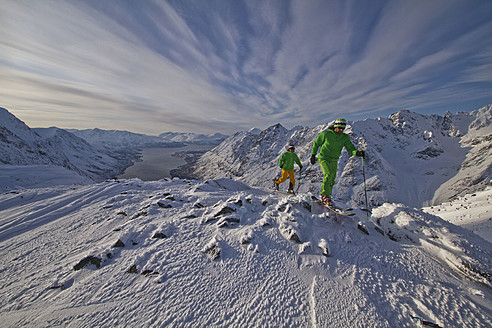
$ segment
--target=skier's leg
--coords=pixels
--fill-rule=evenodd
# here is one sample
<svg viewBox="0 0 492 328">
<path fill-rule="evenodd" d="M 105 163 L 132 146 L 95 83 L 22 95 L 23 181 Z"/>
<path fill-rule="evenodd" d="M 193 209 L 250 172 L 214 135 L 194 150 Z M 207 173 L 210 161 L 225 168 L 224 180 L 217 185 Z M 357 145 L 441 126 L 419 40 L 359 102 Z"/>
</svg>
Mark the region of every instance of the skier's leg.
<svg viewBox="0 0 492 328">
<path fill-rule="evenodd" d="M 289 170 L 288 173 L 290 181 L 290 187 L 289 189 L 293 190 L 295 185 L 295 177 L 294 170 Z"/>
<path fill-rule="evenodd" d="M 289 176 L 289 175 L 288 171 L 282 170 L 282 174 L 281 178 L 275 181 L 276 184 L 279 184 L 285 182 Z"/>
<path fill-rule="evenodd" d="M 334 186 L 337 169 L 337 162 L 335 161 L 325 161 L 319 160 L 320 164 L 324 177 L 321 188 L 321 194 L 327 196 L 331 196 L 333 187 Z"/>
</svg>

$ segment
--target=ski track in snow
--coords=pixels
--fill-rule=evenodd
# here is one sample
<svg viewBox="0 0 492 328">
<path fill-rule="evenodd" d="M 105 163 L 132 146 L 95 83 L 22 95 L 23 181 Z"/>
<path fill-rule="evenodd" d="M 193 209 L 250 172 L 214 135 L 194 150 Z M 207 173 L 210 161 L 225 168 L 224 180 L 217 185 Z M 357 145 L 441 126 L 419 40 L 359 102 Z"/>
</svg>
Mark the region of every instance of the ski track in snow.
<svg viewBox="0 0 492 328">
<path fill-rule="evenodd" d="M 0 195 L 0 280 L 0 321 L 4 327 L 254 327 L 416 327 L 419 323 L 416 317 L 447 327 L 490 327 L 492 314 L 490 270 L 491 244 L 428 214 L 396 204 L 386 204 L 374 210 L 371 220 L 360 210 L 355 217 L 336 217 L 310 203 L 308 195 L 287 196 L 249 187 L 239 182 L 223 179 L 202 182 L 175 179 L 143 183 L 137 179 L 107 182 L 79 187 L 65 186 L 25 190 Z M 94 264 L 75 271 L 73 267 L 88 255 L 102 259 L 99 269 Z M 358 220 L 365 222 L 369 236 L 357 229 Z M 319 245 L 327 246 L 330 254 L 324 254 Z M 119 239 L 124 247 L 114 247 Z"/>
</svg>

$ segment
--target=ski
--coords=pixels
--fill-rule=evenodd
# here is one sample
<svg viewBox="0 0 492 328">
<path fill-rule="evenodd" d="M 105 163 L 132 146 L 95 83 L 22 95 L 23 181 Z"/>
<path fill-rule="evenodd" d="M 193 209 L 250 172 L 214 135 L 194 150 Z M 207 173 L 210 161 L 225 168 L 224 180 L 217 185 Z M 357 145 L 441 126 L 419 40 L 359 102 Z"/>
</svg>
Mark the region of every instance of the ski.
<svg viewBox="0 0 492 328">
<path fill-rule="evenodd" d="M 369 235 L 369 232 L 367 228 L 363 223 L 359 222 L 357 226 L 359 230 L 368 235 Z"/>
<path fill-rule="evenodd" d="M 291 196 L 295 196 L 296 194 L 294 192 L 290 192 L 278 190 L 273 188 L 272 191 L 275 193 L 279 193 Z"/>
<path fill-rule="evenodd" d="M 353 211 L 353 208 L 342 208 L 334 206 L 332 206 L 330 207 L 336 210 L 344 212 Z M 314 196 L 312 196 L 313 199 L 314 197 L 316 201 L 321 203 L 322 205 L 326 205 L 326 203 L 325 203 L 318 198 Z"/>
<path fill-rule="evenodd" d="M 352 211 L 353 211 L 353 208 L 343 208 L 333 207 L 337 210 L 345 212 Z"/>
<path fill-rule="evenodd" d="M 344 216 L 353 216 L 356 214 L 349 211 L 352 209 L 347 209 L 344 211 L 343 209 L 339 209 L 328 205 L 315 196 L 311 196 L 312 200 L 325 207 L 337 214 Z"/>
</svg>

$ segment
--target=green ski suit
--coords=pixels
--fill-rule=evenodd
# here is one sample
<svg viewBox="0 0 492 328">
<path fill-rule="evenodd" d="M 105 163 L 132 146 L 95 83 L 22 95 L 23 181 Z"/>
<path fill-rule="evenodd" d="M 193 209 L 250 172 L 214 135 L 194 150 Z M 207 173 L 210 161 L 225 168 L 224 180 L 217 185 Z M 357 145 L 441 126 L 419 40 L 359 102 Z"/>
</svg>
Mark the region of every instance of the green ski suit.
<svg viewBox="0 0 492 328">
<path fill-rule="evenodd" d="M 356 155 L 357 150 L 351 141 L 349 136 L 344 133 L 338 134 L 332 130 L 327 130 L 320 133 L 313 143 L 312 151 L 312 155 L 316 155 L 319 152 L 318 160 L 320 164 L 324 177 L 321 188 L 321 194 L 327 196 L 331 196 L 333 187 L 335 183 L 335 179 L 337 171 L 337 165 L 343 146 L 351 155 Z"/>
<path fill-rule="evenodd" d="M 282 177 L 274 182 L 278 184 L 285 182 L 289 177 L 291 185 L 289 189 L 293 189 L 295 185 L 294 168 L 294 163 L 297 163 L 300 168 L 302 168 L 302 165 L 297 155 L 293 152 L 287 151 L 280 157 L 279 161 L 279 165 L 282 170 Z"/>
</svg>

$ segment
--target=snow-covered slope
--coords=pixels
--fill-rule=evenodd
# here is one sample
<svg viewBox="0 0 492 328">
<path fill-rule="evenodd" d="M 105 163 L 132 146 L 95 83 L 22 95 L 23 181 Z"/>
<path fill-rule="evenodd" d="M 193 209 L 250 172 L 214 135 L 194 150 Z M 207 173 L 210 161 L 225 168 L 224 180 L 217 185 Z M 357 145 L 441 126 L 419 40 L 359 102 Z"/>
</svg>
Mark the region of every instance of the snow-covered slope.
<svg viewBox="0 0 492 328">
<path fill-rule="evenodd" d="M 42 129 L 31 129 L 4 108 L 0 108 L 0 163 L 12 165 L 45 165 L 60 166 L 73 171 L 80 175 L 99 181 L 109 177 L 113 177 L 122 172 L 131 162 L 128 158 L 120 157 L 116 153 L 106 152 L 94 148 L 84 140 L 64 130 L 56 128 Z"/>
<path fill-rule="evenodd" d="M 459 172 L 444 183 L 437 190 L 432 203 L 437 204 L 464 194 L 463 190 L 467 190 L 471 192 L 482 189 L 484 185 L 488 183 L 492 177 L 492 106 L 490 105 L 470 114 L 473 120 L 468 127 L 463 126 L 459 132 L 462 136 L 460 142 L 461 147 L 467 150 L 465 159 L 460 165 Z M 461 123 L 469 121 L 466 118 L 461 120 Z M 475 185 L 474 189 L 467 188 Z"/>
<path fill-rule="evenodd" d="M 74 171 L 60 166 L 46 165 L 0 165 L 0 192 L 15 192 L 20 189 L 43 188 L 61 185 L 80 185 L 93 183 L 94 181 L 87 177 L 79 175 Z"/>
<path fill-rule="evenodd" d="M 472 112 L 453 114 L 448 112 L 444 117 L 436 115 L 423 115 L 404 110 L 398 112 L 385 119 L 381 118 L 352 122 L 345 133 L 350 134 L 355 145 L 366 150 L 367 157 L 364 162 L 367 179 L 366 183 L 370 204 L 376 206 L 388 202 L 399 202 L 414 207 L 418 207 L 428 204 L 437 204 L 470 192 L 483 189 L 492 176 L 492 128 L 491 123 L 492 105 Z M 278 124 L 260 132 L 240 132 L 226 139 L 223 143 L 204 155 L 195 167 L 196 175 L 201 179 L 224 177 L 236 178 L 255 186 L 270 187 L 273 178 L 279 174 L 278 161 L 287 144 L 293 143 L 297 145 L 296 151 L 306 169 L 310 167 L 309 160 L 313 141 L 320 132 L 328 128 L 329 124 L 320 125 L 314 128 L 298 127 L 288 130 Z M 348 203 L 352 206 L 365 206 L 362 164 L 360 158 L 350 157 L 344 151 L 340 160 L 334 195 L 340 203 Z M 299 191 L 316 192 L 320 190 L 322 175 L 319 165 L 315 165 L 309 172 Z"/>
<path fill-rule="evenodd" d="M 492 243 L 492 181 L 490 186 L 489 186 L 483 191 L 459 197 L 451 201 L 442 203 L 440 205 L 423 208 L 423 211 L 438 216 L 451 223 L 469 230 L 480 236 L 491 243 Z"/>
<path fill-rule="evenodd" d="M 76 168 L 75 171 L 83 175 L 87 175 L 97 181 L 107 178 L 111 178 L 120 173 L 128 166 L 132 163 L 132 156 L 126 156 L 129 151 L 122 155 L 115 150 L 104 150 L 91 145 L 83 139 L 65 130 L 54 127 L 52 128 L 38 128 L 32 129 L 46 141 L 54 145 L 59 152 L 65 156 L 70 164 Z"/>
<path fill-rule="evenodd" d="M 13 115 L 9 113 L 6 109 L 0 107 L 0 162 L 4 164 L 17 164 L 24 165 L 36 163 L 39 164 L 50 164 L 54 159 L 50 158 L 49 153 L 52 150 L 50 145 L 43 141 L 41 137 L 33 131 L 23 122 L 19 120 Z"/>
<path fill-rule="evenodd" d="M 385 204 L 375 209 L 369 221 L 361 210 L 353 217 L 335 217 L 323 207 L 310 203 L 308 194 L 293 197 L 252 187 L 241 182 L 225 179 L 190 181 L 177 179 L 145 182 L 136 179 L 100 183 L 90 185 L 24 190 L 0 194 L 0 321 L 3 327 L 348 327 L 416 327 L 425 323 L 446 327 L 491 327 L 492 319 L 492 245 L 469 231 L 451 224 L 433 215 L 398 204 Z M 285 129 L 277 127 L 266 136 L 285 134 Z M 365 222 L 369 235 L 357 228 L 359 221 Z"/>
</svg>

